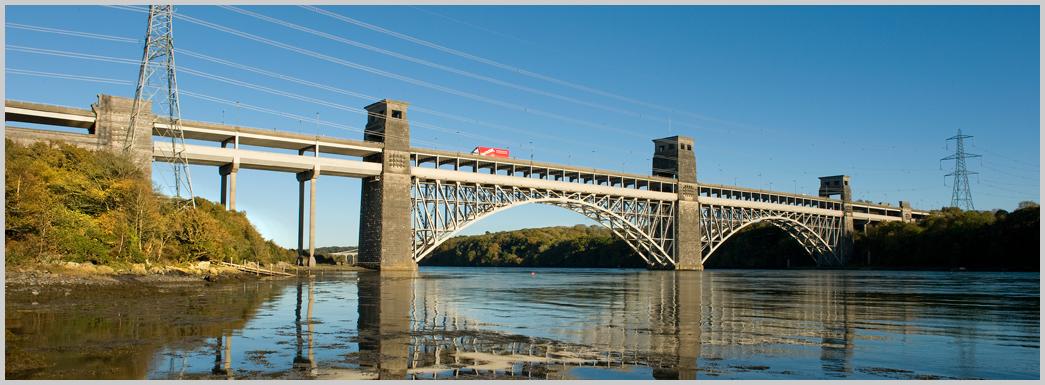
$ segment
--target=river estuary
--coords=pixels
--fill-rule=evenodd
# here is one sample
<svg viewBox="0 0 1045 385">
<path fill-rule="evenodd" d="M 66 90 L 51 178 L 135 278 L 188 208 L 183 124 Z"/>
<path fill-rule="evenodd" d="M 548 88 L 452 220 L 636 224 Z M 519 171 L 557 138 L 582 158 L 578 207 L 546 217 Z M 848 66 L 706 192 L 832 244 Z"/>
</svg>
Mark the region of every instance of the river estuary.
<svg viewBox="0 0 1045 385">
<path fill-rule="evenodd" d="M 380 276 L 374 273 L 323 271 L 310 278 L 190 285 L 147 286 L 138 290 L 110 287 L 8 292 L 6 305 L 7 379 L 304 379 L 453 378 L 610 379 L 1038 379 L 1039 375 L 1039 273 L 1022 273 L 765 270 L 714 270 L 695 272 L 597 269 L 423 268 L 417 273 Z"/>
</svg>

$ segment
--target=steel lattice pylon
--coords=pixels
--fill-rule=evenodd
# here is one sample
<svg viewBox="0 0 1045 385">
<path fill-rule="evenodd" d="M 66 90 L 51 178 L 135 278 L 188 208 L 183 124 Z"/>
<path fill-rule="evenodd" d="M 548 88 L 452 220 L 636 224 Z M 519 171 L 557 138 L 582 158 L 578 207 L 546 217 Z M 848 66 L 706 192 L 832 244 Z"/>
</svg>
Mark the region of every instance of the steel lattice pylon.
<svg viewBox="0 0 1045 385">
<path fill-rule="evenodd" d="M 964 139 L 972 138 L 972 136 L 962 134 L 959 128 L 957 134 L 946 140 L 956 140 L 956 149 L 954 154 L 940 160 L 955 160 L 955 165 L 953 171 L 945 176 L 953 176 L 951 206 L 960 208 L 964 210 L 974 210 L 974 206 L 968 181 L 968 175 L 979 174 L 967 170 L 965 160 L 969 158 L 981 157 L 977 154 L 966 153 L 964 146 Z"/>
<path fill-rule="evenodd" d="M 173 28 L 173 5 L 150 5 L 149 10 L 148 22 L 142 59 L 129 126 L 125 139 L 125 151 L 133 145 L 136 125 L 141 123 L 151 111 L 146 111 L 146 106 L 151 102 L 159 108 L 157 116 L 166 118 L 167 122 L 158 126 L 164 131 L 161 135 L 171 139 L 171 155 L 169 159 L 173 169 L 176 196 L 181 197 L 182 187 L 187 189 L 191 204 L 195 207 L 194 197 L 187 160 L 183 155 L 185 144 L 181 125 L 180 104 L 179 100 L 174 57 Z M 153 97 L 162 90 L 163 94 L 158 100 Z"/>
</svg>

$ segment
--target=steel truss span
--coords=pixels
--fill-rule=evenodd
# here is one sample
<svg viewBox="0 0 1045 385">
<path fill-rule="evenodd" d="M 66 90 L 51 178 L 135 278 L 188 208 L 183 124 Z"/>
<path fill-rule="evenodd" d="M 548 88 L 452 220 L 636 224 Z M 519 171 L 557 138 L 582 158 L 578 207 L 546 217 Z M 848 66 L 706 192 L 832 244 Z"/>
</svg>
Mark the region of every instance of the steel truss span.
<svg viewBox="0 0 1045 385">
<path fill-rule="evenodd" d="M 675 215 L 675 201 L 643 198 L 623 197 L 593 193 L 560 191 L 556 190 L 432 180 L 414 177 L 412 186 L 413 261 L 418 262 L 428 256 L 437 247 L 460 231 L 490 215 L 517 206 L 536 203 L 553 205 L 571 210 L 594 220 L 610 229 L 614 234 L 624 240 L 651 268 L 669 268 L 675 265 L 673 228 Z"/>
<path fill-rule="evenodd" d="M 767 209 L 712 205 L 700 205 L 702 232 L 701 264 L 703 264 L 731 237 L 747 227 L 759 223 L 768 223 L 785 231 L 802 246 L 818 265 L 842 265 L 842 260 L 836 252 L 842 240 L 842 217 L 840 216 Z"/>
</svg>

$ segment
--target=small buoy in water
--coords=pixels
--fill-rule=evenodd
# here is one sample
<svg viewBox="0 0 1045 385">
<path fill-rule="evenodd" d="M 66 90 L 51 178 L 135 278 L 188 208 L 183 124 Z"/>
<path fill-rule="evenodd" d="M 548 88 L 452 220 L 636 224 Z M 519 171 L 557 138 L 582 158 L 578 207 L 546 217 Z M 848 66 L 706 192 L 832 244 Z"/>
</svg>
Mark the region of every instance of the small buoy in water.
<svg viewBox="0 0 1045 385">
<path fill-rule="evenodd" d="M 531 272 L 531 275 L 532 277 L 537 275 L 536 274 L 535 272 Z"/>
</svg>

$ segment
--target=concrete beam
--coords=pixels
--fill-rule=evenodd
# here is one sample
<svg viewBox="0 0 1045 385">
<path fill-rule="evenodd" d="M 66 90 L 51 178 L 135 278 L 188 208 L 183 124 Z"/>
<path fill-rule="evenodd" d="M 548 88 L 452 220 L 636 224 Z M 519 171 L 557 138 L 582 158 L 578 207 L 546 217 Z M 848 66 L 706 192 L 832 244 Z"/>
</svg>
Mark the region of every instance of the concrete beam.
<svg viewBox="0 0 1045 385">
<path fill-rule="evenodd" d="M 901 221 L 904 219 L 901 217 L 896 217 L 883 215 L 854 212 L 852 215 L 855 220 L 866 220 L 874 222 L 884 222 Z"/>
<path fill-rule="evenodd" d="M 232 163 L 238 154 L 240 168 L 297 173 L 312 170 L 318 164 L 325 175 L 349 177 L 359 177 L 375 176 L 381 174 L 381 163 L 376 163 L 353 160 L 305 156 L 239 149 L 240 150 L 187 144 L 182 154 L 190 164 L 220 166 Z M 156 142 L 154 145 L 153 158 L 158 161 L 166 161 L 173 157 L 169 143 Z"/>
<path fill-rule="evenodd" d="M 89 129 L 95 125 L 95 116 L 94 111 L 79 109 L 8 100 L 5 104 L 5 120 L 10 121 L 41 124 Z"/>
<path fill-rule="evenodd" d="M 182 130 L 185 139 L 220 142 L 226 140 L 230 137 L 238 137 L 241 145 L 295 150 L 319 143 L 321 153 L 325 153 L 361 157 L 381 152 L 384 148 L 379 144 L 336 138 L 303 135 L 294 133 L 201 122 L 183 121 Z M 161 135 L 163 130 L 170 125 L 165 122 L 156 122 L 153 129 L 154 135 Z"/>
</svg>

